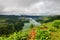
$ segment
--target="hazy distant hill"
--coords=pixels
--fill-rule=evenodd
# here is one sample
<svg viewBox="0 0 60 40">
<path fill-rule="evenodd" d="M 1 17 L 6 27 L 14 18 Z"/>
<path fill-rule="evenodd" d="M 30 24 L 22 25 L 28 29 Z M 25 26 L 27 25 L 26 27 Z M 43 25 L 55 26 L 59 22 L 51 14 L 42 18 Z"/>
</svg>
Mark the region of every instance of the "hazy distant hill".
<svg viewBox="0 0 60 40">
<path fill-rule="evenodd" d="M 60 15 L 50 16 L 38 16 L 26 15 L 16 16 L 18 15 L 0 15 L 0 19 L 3 18 L 8 18 L 13 19 L 24 18 L 31 18 L 35 19 L 46 18 L 51 18 L 56 19 L 60 19 Z"/>
</svg>

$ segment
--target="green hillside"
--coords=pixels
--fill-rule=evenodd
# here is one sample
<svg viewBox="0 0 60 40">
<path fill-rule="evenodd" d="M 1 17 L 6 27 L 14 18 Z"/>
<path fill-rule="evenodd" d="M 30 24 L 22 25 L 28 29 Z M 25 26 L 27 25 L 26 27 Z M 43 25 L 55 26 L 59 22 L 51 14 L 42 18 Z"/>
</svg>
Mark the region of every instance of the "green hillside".
<svg viewBox="0 0 60 40">
<path fill-rule="evenodd" d="M 35 27 L 31 28 L 28 30 L 23 31 L 21 30 L 17 32 L 16 30 L 14 33 L 7 35 L 2 35 L 0 38 L 0 40 L 60 40 L 60 20 L 54 20 L 54 21 L 46 23 L 44 23 L 40 26 Z"/>
</svg>

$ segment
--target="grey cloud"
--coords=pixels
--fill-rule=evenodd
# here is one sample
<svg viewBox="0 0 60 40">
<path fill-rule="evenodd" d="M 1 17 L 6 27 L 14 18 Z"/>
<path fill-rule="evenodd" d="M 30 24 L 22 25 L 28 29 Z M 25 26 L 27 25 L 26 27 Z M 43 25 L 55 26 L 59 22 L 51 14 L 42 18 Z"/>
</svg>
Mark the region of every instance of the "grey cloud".
<svg viewBox="0 0 60 40">
<path fill-rule="evenodd" d="M 53 13 L 53 15 L 57 14 L 60 15 L 60 0 L 0 0 L 0 14 L 15 15 L 19 15 L 23 14 L 30 15 L 52 15 Z"/>
</svg>

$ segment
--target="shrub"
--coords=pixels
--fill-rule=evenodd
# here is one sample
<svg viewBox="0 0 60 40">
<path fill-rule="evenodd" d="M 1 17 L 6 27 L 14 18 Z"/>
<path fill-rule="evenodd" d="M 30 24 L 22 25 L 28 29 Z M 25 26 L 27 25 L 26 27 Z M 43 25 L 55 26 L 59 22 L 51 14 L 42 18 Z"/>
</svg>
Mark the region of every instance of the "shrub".
<svg viewBox="0 0 60 40">
<path fill-rule="evenodd" d="M 52 25 L 57 28 L 60 28 L 60 20 L 56 20 L 52 22 L 53 24 Z"/>
<path fill-rule="evenodd" d="M 34 39 L 39 40 L 48 40 L 50 37 L 50 32 L 46 30 L 42 30 L 38 29 L 37 30 L 36 38 Z"/>
</svg>

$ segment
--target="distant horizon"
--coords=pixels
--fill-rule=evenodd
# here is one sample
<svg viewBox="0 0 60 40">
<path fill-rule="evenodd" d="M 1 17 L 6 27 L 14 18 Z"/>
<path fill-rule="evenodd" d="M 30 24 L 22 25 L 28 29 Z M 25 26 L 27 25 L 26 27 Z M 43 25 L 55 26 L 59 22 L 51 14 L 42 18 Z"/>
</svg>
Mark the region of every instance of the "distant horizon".
<svg viewBox="0 0 60 40">
<path fill-rule="evenodd" d="M 1 14 L 0 16 L 60 16 L 60 15 L 8 15 L 4 14 L 6 15 Z"/>
</svg>

